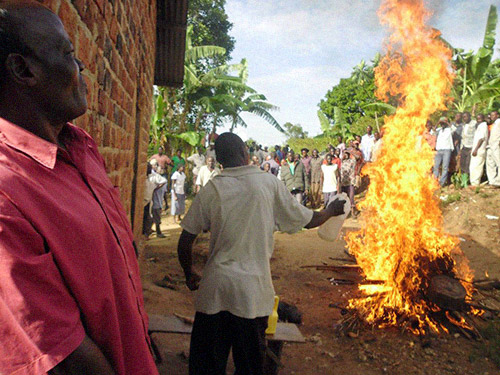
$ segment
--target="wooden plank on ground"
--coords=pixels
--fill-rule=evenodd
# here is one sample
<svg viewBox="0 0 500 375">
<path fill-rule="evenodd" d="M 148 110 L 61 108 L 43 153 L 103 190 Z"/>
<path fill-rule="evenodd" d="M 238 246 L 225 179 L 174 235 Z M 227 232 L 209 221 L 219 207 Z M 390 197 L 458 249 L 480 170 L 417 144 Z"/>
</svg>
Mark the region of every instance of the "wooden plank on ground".
<svg viewBox="0 0 500 375">
<path fill-rule="evenodd" d="M 290 323 L 286 323 L 278 322 L 276 332 L 274 335 L 266 335 L 266 339 L 270 341 L 282 341 L 291 342 L 304 343 L 305 339 L 298 328 L 296 324 Z"/>
<path fill-rule="evenodd" d="M 184 323 L 182 320 L 175 316 L 171 315 L 161 315 L 149 314 L 149 331 L 152 332 L 177 333 L 186 334 L 191 334 L 192 330 L 192 325 Z M 303 343 L 305 339 L 298 328 L 296 324 L 278 322 L 276 332 L 274 335 L 266 335 L 266 339 L 270 341 L 281 341 Z"/>
</svg>

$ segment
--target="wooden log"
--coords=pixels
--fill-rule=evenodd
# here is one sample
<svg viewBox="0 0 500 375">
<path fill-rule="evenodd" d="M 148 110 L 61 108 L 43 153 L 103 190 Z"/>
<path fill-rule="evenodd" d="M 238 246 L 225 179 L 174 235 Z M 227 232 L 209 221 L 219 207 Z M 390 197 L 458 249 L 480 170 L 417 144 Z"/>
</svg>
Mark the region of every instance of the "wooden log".
<svg viewBox="0 0 500 375">
<path fill-rule="evenodd" d="M 459 281 L 454 278 L 447 275 L 436 275 L 431 278 L 429 287 L 427 291 L 427 297 L 432 302 L 443 309 L 450 310 L 457 310 L 457 311 L 466 309 L 467 305 L 465 300 L 466 294 L 466 290 Z"/>
</svg>

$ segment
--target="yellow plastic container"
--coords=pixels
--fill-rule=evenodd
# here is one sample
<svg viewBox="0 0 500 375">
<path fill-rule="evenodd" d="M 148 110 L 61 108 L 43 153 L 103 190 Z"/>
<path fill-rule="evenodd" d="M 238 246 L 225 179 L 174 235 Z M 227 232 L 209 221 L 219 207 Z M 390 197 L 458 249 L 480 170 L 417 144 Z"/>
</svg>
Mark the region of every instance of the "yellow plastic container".
<svg viewBox="0 0 500 375">
<path fill-rule="evenodd" d="M 274 300 L 274 305 L 273 310 L 271 314 L 268 319 L 268 326 L 265 332 L 267 334 L 273 335 L 276 331 L 278 319 L 278 313 L 279 297 L 275 295 Z"/>
</svg>

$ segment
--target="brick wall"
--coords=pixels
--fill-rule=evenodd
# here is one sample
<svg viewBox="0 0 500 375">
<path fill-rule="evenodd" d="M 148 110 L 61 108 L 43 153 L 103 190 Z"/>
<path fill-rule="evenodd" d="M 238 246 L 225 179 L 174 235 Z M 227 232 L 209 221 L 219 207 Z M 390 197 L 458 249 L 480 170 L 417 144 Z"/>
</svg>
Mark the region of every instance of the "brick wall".
<svg viewBox="0 0 500 375">
<path fill-rule="evenodd" d="M 74 45 L 77 57 L 87 66 L 84 73 L 89 89 L 88 100 L 89 108 L 86 114 L 74 122 L 88 132 L 96 141 L 107 165 L 107 170 L 113 184 L 120 187 L 123 203 L 133 225 L 136 238 L 141 232 L 143 207 L 142 202 L 146 165 L 149 123 L 151 118 L 154 70 L 156 19 L 156 1 L 118 0 L 39 0 L 59 15 Z"/>
</svg>

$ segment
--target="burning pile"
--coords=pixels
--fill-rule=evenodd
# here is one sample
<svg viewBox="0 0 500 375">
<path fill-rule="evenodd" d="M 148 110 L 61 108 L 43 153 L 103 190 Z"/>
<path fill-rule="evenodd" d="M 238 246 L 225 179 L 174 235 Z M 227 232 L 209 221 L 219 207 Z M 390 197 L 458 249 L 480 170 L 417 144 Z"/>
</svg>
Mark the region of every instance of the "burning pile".
<svg viewBox="0 0 500 375">
<path fill-rule="evenodd" d="M 362 212 L 360 219 L 362 226 L 360 231 L 351 233 L 346 238 L 350 252 L 353 254 L 367 279 L 381 281 L 375 285 L 361 285 L 362 297 L 350 301 L 350 308 L 355 309 L 364 320 L 381 326 L 398 325 L 403 316 L 413 322 L 410 328 L 414 333 L 420 334 L 430 330 L 435 332 L 446 331 L 444 325 L 432 317 L 443 310 L 426 295 L 434 276 L 447 275 L 456 280 L 462 280 L 467 298 L 471 298 L 471 273 L 466 264 L 458 265 L 454 260 L 459 252 L 457 239 L 443 231 L 442 216 L 435 193 L 439 186 L 430 173 L 433 162 L 433 152 L 422 137 L 426 121 L 436 110 L 445 109 L 445 101 L 453 79 L 450 67 L 451 52 L 439 38 L 439 32 L 425 24 L 431 14 L 424 8 L 423 0 L 384 0 L 379 11 L 382 23 L 388 25 L 392 31 L 388 45 L 388 52 L 375 71 L 377 95 L 380 99 L 394 98 L 398 100 L 398 109 L 394 115 L 386 119 L 382 147 L 375 163 L 366 167 L 363 172 L 370 177 L 370 186 L 365 199 L 360 205 Z"/>
</svg>

